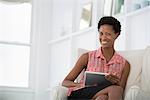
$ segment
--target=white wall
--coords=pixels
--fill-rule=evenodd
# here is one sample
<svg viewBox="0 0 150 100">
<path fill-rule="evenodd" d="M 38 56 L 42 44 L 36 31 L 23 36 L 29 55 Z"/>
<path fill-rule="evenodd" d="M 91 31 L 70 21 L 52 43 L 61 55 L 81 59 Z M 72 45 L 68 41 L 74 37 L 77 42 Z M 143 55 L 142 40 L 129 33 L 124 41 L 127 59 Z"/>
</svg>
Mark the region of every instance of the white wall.
<svg viewBox="0 0 150 100">
<path fill-rule="evenodd" d="M 9 87 L 0 87 L 0 100 L 34 100 L 34 90 L 25 88 L 19 88 L 15 87 L 17 88 Z"/>
<path fill-rule="evenodd" d="M 0 100 L 34 100 L 34 93 L 28 92 L 14 91 L 1 91 L 0 93 L 1 97 Z"/>
<path fill-rule="evenodd" d="M 32 88 L 33 87 L 35 91 L 35 100 L 49 100 L 49 95 L 50 95 L 48 91 L 47 92 L 50 83 L 49 82 L 50 75 L 49 74 L 50 67 L 49 69 L 50 63 L 49 61 L 50 57 L 50 52 L 49 48 L 47 44 L 50 37 L 51 32 L 52 28 L 52 0 L 33 0 L 33 20 L 32 29 L 33 36 L 34 38 L 32 43 L 34 47 L 31 52 L 33 58 L 32 58 L 31 62 L 36 62 L 33 64 L 31 63 L 31 75 L 33 76 L 31 80 L 33 79 L 35 81 L 31 81 L 33 82 Z"/>
<path fill-rule="evenodd" d="M 128 28 L 127 33 L 126 33 L 128 37 L 127 38 L 126 43 L 127 41 L 126 45 L 127 43 L 127 49 L 142 49 L 146 48 L 146 46 L 150 45 L 150 27 L 149 29 L 150 25 L 150 19 L 149 21 L 150 13 L 150 9 L 148 9 L 148 10 L 140 14 L 133 16 L 129 16 L 128 19 L 127 25 L 126 27 Z"/>
<path fill-rule="evenodd" d="M 63 35 L 70 34 L 72 31 L 72 23 L 73 11 L 72 13 L 74 6 L 74 0 L 53 0 L 53 3 L 52 8 L 53 6 L 52 13 L 52 33 L 50 39 L 54 39 L 59 37 Z"/>
</svg>

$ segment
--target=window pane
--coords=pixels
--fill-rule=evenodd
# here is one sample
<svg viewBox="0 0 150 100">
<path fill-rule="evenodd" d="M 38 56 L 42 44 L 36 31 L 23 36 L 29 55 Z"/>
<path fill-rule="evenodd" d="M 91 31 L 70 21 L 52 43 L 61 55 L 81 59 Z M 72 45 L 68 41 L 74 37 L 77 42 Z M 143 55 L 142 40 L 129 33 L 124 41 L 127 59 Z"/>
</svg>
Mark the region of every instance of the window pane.
<svg viewBox="0 0 150 100">
<path fill-rule="evenodd" d="M 104 16 L 110 16 L 112 13 L 112 0 L 105 0 L 104 9 Z"/>
<path fill-rule="evenodd" d="M 83 6 L 81 18 L 80 23 L 80 28 L 79 29 L 81 30 L 87 28 L 91 26 L 91 22 L 92 16 L 91 18 L 92 14 L 92 3 L 89 3 Z"/>
<path fill-rule="evenodd" d="M 26 46 L 7 45 L 0 44 L 0 85 L 3 86 L 9 86 L 24 87 L 28 87 L 28 83 L 29 69 L 29 59 L 30 51 L 30 47 Z"/>
<path fill-rule="evenodd" d="M 17 41 L 27 43 L 31 42 L 30 41 L 30 30 L 31 14 L 31 4 L 27 3 L 19 4 L 6 4 L 0 3 L 0 40 L 9 41 Z"/>
<path fill-rule="evenodd" d="M 124 0 L 116 0 L 112 3 L 115 3 L 113 4 L 114 8 L 113 6 L 114 9 L 113 14 L 116 14 L 123 13 L 124 5 Z"/>
</svg>

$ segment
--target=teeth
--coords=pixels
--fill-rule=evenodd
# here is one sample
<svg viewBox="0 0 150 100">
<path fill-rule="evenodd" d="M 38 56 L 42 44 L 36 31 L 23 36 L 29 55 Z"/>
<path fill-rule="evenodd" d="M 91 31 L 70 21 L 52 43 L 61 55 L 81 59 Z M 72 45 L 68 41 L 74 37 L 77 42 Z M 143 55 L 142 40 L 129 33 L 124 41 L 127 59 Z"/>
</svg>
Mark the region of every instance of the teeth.
<svg viewBox="0 0 150 100">
<path fill-rule="evenodd" d="M 106 44 L 108 42 L 106 41 L 102 41 L 102 44 Z"/>
</svg>

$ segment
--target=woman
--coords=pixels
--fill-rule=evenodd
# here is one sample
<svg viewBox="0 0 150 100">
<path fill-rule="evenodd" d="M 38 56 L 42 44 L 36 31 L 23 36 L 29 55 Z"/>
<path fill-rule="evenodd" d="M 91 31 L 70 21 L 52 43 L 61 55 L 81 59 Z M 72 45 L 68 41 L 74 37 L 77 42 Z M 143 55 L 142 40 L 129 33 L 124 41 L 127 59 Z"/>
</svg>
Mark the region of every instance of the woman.
<svg viewBox="0 0 150 100">
<path fill-rule="evenodd" d="M 72 100 L 73 99 L 78 99 L 80 100 L 81 95 L 83 95 L 87 93 L 89 93 L 89 91 L 94 91 L 90 93 L 95 93 L 90 97 L 86 96 L 84 97 L 82 96 L 82 98 L 87 99 L 85 98 L 96 100 L 121 100 L 122 98 L 126 83 L 129 74 L 130 68 L 130 66 L 127 60 L 126 60 L 115 51 L 114 46 L 115 41 L 118 37 L 120 34 L 121 30 L 121 26 L 119 21 L 113 17 L 109 16 L 108 16 L 101 18 L 98 24 L 99 38 L 100 43 L 101 45 L 99 49 L 97 50 L 91 51 L 82 55 L 78 60 L 74 67 L 71 71 L 66 77 L 63 82 L 62 85 L 69 88 L 68 95 L 68 99 Z M 87 92 L 83 93 L 82 92 L 84 91 L 80 91 L 86 88 L 83 83 L 83 78 L 80 83 L 78 83 L 74 82 L 74 81 L 84 68 L 87 71 L 102 72 L 110 74 L 105 77 L 105 78 L 110 81 L 113 85 L 111 85 L 102 89 L 97 88 L 99 87 L 99 86 L 86 89 Z"/>
</svg>

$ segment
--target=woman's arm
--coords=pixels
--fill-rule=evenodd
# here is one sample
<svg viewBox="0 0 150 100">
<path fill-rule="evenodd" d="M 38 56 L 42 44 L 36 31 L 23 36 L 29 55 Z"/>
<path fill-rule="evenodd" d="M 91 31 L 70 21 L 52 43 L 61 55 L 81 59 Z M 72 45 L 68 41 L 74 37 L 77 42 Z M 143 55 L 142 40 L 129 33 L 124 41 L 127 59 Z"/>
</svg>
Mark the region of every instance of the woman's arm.
<svg viewBox="0 0 150 100">
<path fill-rule="evenodd" d="M 125 89 L 126 84 L 127 80 L 130 70 L 130 64 L 126 61 L 122 74 L 120 82 L 119 79 L 117 76 L 111 74 L 111 75 L 106 76 L 106 78 L 112 82 L 113 83 L 119 86 L 120 87 L 117 87 L 118 90 L 121 91 Z M 109 87 L 104 89 L 96 93 L 93 97 L 94 100 L 96 100 L 94 99 L 101 95 L 108 95 L 109 92 L 113 92 L 111 91 L 115 89 L 116 90 L 116 87 L 112 86 Z M 120 93 L 122 92 L 118 92 Z"/>
<path fill-rule="evenodd" d="M 81 84 L 75 83 L 74 81 L 85 67 L 86 65 L 87 67 L 88 59 L 88 53 L 83 54 L 81 57 L 80 57 L 71 71 L 66 77 L 63 81 L 62 84 L 63 86 L 68 87 L 81 87 Z"/>
<path fill-rule="evenodd" d="M 125 66 L 123 70 L 120 82 L 117 84 L 120 85 L 124 90 L 126 85 L 126 84 L 130 70 L 130 63 L 129 65 L 128 61 L 126 61 Z"/>
<path fill-rule="evenodd" d="M 119 79 L 116 75 L 110 74 L 104 77 L 106 78 L 106 79 L 112 82 L 112 83 L 120 86 L 124 89 L 125 89 L 126 84 L 127 80 L 130 70 L 130 65 L 126 60 L 125 64 L 121 77 L 121 79 Z"/>
</svg>

